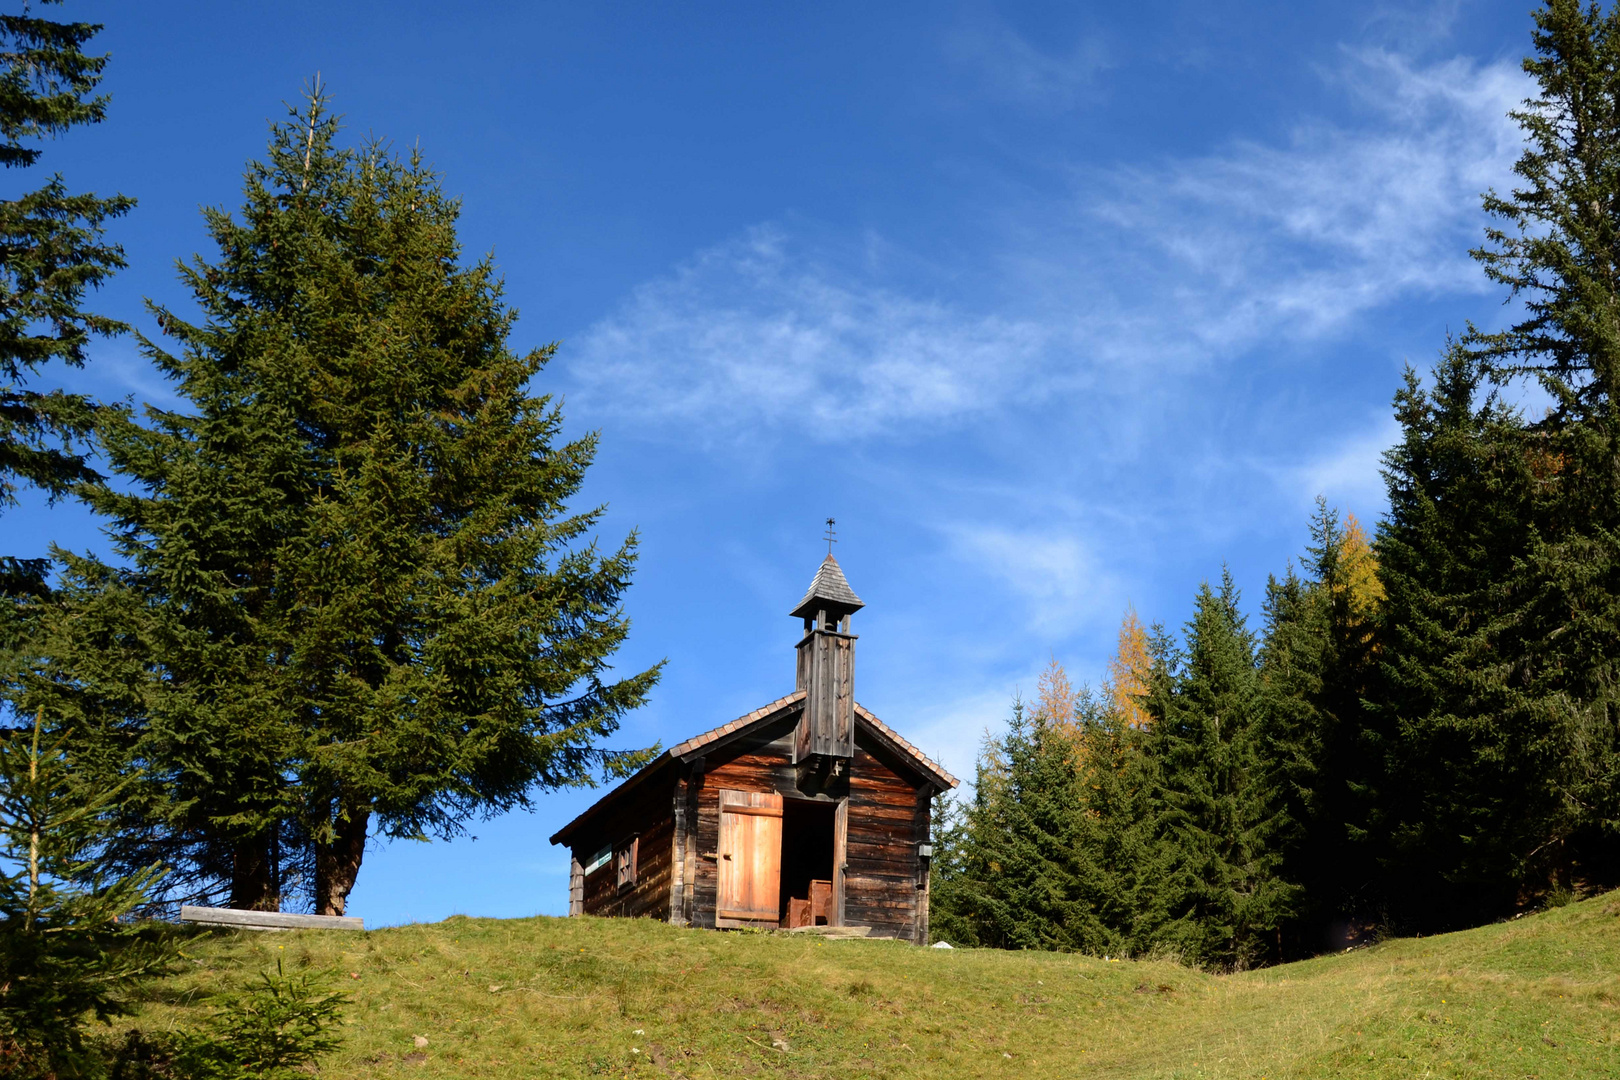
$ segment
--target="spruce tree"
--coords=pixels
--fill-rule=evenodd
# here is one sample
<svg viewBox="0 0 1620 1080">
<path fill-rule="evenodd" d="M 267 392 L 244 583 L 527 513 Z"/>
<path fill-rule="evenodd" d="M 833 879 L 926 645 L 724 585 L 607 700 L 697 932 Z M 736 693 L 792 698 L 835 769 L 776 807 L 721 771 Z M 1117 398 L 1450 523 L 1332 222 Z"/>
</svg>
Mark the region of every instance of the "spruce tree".
<svg viewBox="0 0 1620 1080">
<path fill-rule="evenodd" d="M 1003 948 L 1073 949 L 1085 936 L 1083 908 L 1077 896 L 1076 851 L 1073 833 L 1077 815 L 1076 763 L 1072 738 L 1058 721 L 1015 700 L 1006 735 L 989 741 L 977 769 L 974 800 L 966 811 L 964 848 L 946 925 L 956 924 L 957 933 L 974 944 Z"/>
<path fill-rule="evenodd" d="M 1520 762 L 1503 768 L 1534 794 L 1536 836 L 1513 829 L 1516 846 L 1507 862 L 1518 891 L 1528 896 L 1585 878 L 1595 885 L 1616 879 L 1620 864 L 1613 854 L 1620 823 L 1620 575 L 1620 298 L 1620 11 L 1568 0 L 1550 0 L 1535 13 L 1534 52 L 1523 64 L 1536 92 L 1513 116 L 1524 132 L 1527 147 L 1515 165 L 1516 187 L 1506 194 L 1488 193 L 1483 206 L 1496 221 L 1474 254 L 1488 275 L 1523 304 L 1522 316 L 1497 333 L 1470 327 L 1460 344 L 1484 381 L 1500 386 L 1529 378 L 1552 399 L 1545 415 L 1526 422 L 1511 447 L 1528 494 L 1516 501 L 1529 538 L 1511 567 L 1491 584 L 1488 608 L 1475 610 L 1472 627 L 1488 614 L 1480 696 L 1490 699 L 1489 720 L 1513 745 Z"/>
<path fill-rule="evenodd" d="M 91 336 L 124 333 L 124 323 L 84 310 L 85 295 L 125 264 L 121 247 L 104 242 L 104 226 L 133 207 L 133 199 L 71 192 L 59 174 L 35 190 L 0 202 L 0 441 L 0 507 L 14 503 L 19 484 L 36 485 L 54 499 L 94 476 L 84 453 L 95 409 L 87 397 L 29 385 L 49 363 L 83 366 Z M 43 153 L 37 140 L 57 137 L 78 126 L 102 121 L 108 98 L 95 94 L 108 58 L 84 51 L 101 26 L 87 23 L 51 21 L 25 9 L 19 14 L 0 14 L 0 167 L 22 170 L 37 165 Z M 46 562 L 5 557 L 0 560 L 0 590 L 34 592 L 44 588 Z"/>
<path fill-rule="evenodd" d="M 1238 594 L 1228 572 L 1218 592 L 1201 586 L 1183 648 L 1176 648 L 1162 632 L 1155 635 L 1155 661 L 1147 704 L 1151 722 L 1144 749 L 1154 763 L 1152 801 L 1162 872 L 1151 904 L 1142 906 L 1151 941 L 1177 951 L 1189 962 L 1244 969 L 1277 954 L 1279 927 L 1294 914 L 1298 888 L 1280 876 L 1281 838 L 1290 825 L 1266 765 L 1262 747 L 1264 698 L 1252 637 L 1238 608 Z"/>
<path fill-rule="evenodd" d="M 1082 857 L 1080 884 L 1090 917 L 1100 929 L 1089 945 L 1089 952 L 1148 954 L 1155 948 L 1154 933 L 1161 921 L 1160 892 L 1166 867 L 1163 847 L 1158 844 L 1153 809 L 1155 766 L 1145 747 L 1150 738 L 1143 722 L 1147 714 L 1140 701 L 1121 701 L 1121 685 L 1115 681 L 1103 700 L 1083 693 L 1077 707 L 1078 735 L 1082 748 L 1079 775 L 1079 818 L 1074 830 Z"/>
<path fill-rule="evenodd" d="M 1067 718 L 1015 702 L 1006 734 L 988 739 L 979 760 L 973 798 L 964 805 L 954 804 L 940 823 L 931 916 L 935 935 L 958 944 L 1119 954 L 1130 948 L 1136 924 L 1136 893 L 1151 840 L 1142 785 L 1130 744 L 1139 734 L 1084 689 L 1075 695 Z"/>
<path fill-rule="evenodd" d="M 199 876 L 225 874 L 233 906 L 277 906 L 286 874 L 320 913 L 342 914 L 369 836 L 454 836 L 470 818 L 526 805 L 533 791 L 586 782 L 600 769 L 621 772 L 641 759 L 600 745 L 654 684 L 657 669 L 613 680 L 609 660 L 629 631 L 619 603 L 635 561 L 635 536 L 607 553 L 584 541 L 600 520 L 601 508 L 571 511 L 597 444 L 594 434 L 563 442 L 559 407 L 526 389 L 554 353 L 551 345 L 518 355 L 505 344 L 514 320 L 489 259 L 465 266 L 455 234 L 459 206 L 418 156 L 398 160 L 382 143 L 340 148 L 337 122 L 319 91 L 274 128 L 267 158 L 249 166 L 240 213 L 206 212 L 218 256 L 183 265 L 181 276 L 205 318 L 194 323 L 157 304 L 152 311 L 177 350 L 143 339 L 144 348 L 190 408 L 109 417 L 98 430 L 109 465 L 123 483 L 90 486 L 88 501 L 109 519 L 127 570 L 69 557 L 67 594 L 43 619 L 57 628 L 31 693 L 51 695 L 83 728 L 109 771 L 146 770 L 134 849 L 155 845 Z"/>
<path fill-rule="evenodd" d="M 23 1080 L 99 1074 L 108 1054 L 85 1038 L 87 1024 L 129 1014 L 138 984 L 167 970 L 174 953 L 159 930 L 123 921 L 143 903 L 158 874 L 156 867 L 126 878 L 104 877 L 96 859 L 110 829 L 108 812 L 122 793 L 115 787 L 94 792 L 73 778 L 62 737 L 46 736 L 38 716 L 33 727 L 0 735 L 0 1075 Z"/>
<path fill-rule="evenodd" d="M 1545 499 L 1556 498 L 1553 462 L 1532 452 L 1536 439 L 1516 413 L 1482 392 L 1482 364 L 1455 346 L 1441 357 L 1428 390 L 1410 370 L 1395 403 L 1403 438 L 1384 456 L 1390 508 L 1375 545 L 1386 596 L 1379 626 L 1381 676 L 1375 696 L 1378 727 L 1387 733 L 1388 784 L 1380 801 L 1392 912 L 1406 929 L 1427 930 L 1468 925 L 1512 910 L 1522 890 L 1534 890 L 1539 868 L 1532 857 L 1551 837 L 1568 834 L 1571 754 L 1556 713 L 1525 711 L 1522 653 L 1503 649 L 1514 622 L 1514 586 L 1529 564 Z M 1556 653 L 1556 638 L 1541 645 Z"/>
<path fill-rule="evenodd" d="M 1261 752 L 1282 800 L 1290 830 L 1279 838 L 1286 852 L 1283 875 L 1301 886 L 1299 920 L 1288 929 L 1287 953 L 1304 954 L 1343 945 L 1355 927 L 1375 922 L 1382 913 L 1375 820 L 1377 793 L 1381 791 L 1386 741 L 1365 708 L 1375 674 L 1379 587 L 1364 536 L 1352 520 L 1348 526 L 1319 498 L 1300 576 L 1291 565 L 1283 578 L 1268 581 L 1265 631 L 1259 659 L 1266 700 L 1262 715 Z"/>
</svg>

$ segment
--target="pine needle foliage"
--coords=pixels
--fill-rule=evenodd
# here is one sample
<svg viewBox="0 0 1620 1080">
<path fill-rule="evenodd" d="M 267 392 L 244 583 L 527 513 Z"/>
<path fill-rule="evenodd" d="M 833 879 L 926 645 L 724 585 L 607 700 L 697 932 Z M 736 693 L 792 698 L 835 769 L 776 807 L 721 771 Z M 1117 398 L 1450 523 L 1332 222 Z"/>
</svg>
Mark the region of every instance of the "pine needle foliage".
<svg viewBox="0 0 1620 1080">
<path fill-rule="evenodd" d="M 331 971 L 287 972 L 279 953 L 273 971 L 263 971 L 243 989 L 216 997 L 213 1011 L 198 1030 L 180 1034 L 170 1056 L 170 1071 L 187 1080 L 294 1080 L 315 1070 L 317 1063 L 343 1043 L 336 1029 L 349 996 L 333 991 Z"/>
<path fill-rule="evenodd" d="M 1353 517 L 1344 520 L 1319 498 L 1300 572 L 1290 566 L 1282 579 L 1269 579 L 1265 604 L 1266 626 L 1260 651 L 1260 669 L 1266 697 L 1262 723 L 1263 751 L 1291 828 L 1282 840 L 1286 876 L 1302 888 L 1300 917 L 1285 931 L 1285 952 L 1291 955 L 1344 946 L 1349 926 L 1373 922 L 1381 912 L 1375 826 L 1386 748 L 1379 731 L 1369 725 L 1366 703 L 1375 674 L 1377 616 L 1382 595 L 1375 559 Z"/>
<path fill-rule="evenodd" d="M 1085 905 L 1079 894 L 1080 854 L 1074 833 L 1078 815 L 1076 747 L 1064 717 L 1050 717 L 1041 709 L 1028 710 L 1021 701 L 1015 702 L 1007 734 L 994 742 L 979 769 L 974 801 L 967 813 L 966 829 L 969 839 L 961 880 L 968 884 L 955 899 L 957 911 L 948 913 L 946 927 L 955 919 L 964 942 L 1004 948 L 1073 949 L 1087 944 L 1088 930 Z"/>
<path fill-rule="evenodd" d="M 1403 437 L 1384 457 L 1391 507 L 1375 546 L 1387 595 L 1382 621 L 1377 725 L 1388 733 L 1389 784 L 1384 802 L 1390 876 L 1403 884 L 1391 894 L 1400 921 L 1422 930 L 1468 924 L 1507 912 L 1549 867 L 1536 861 L 1552 837 L 1568 837 L 1573 826 L 1569 789 L 1573 761 L 1559 710 L 1527 708 L 1526 658 L 1513 643 L 1515 592 L 1539 543 L 1538 522 L 1555 493 L 1557 464 L 1535 453 L 1538 440 L 1517 414 L 1484 392 L 1482 364 L 1455 346 L 1437 364 L 1432 388 L 1426 390 L 1411 371 L 1395 405 Z M 1561 630 L 1535 651 L 1557 655 Z"/>
<path fill-rule="evenodd" d="M 1535 84 L 1535 94 L 1509 116 L 1521 127 L 1528 144 L 1513 168 L 1520 185 L 1506 194 L 1489 191 L 1482 207 L 1498 222 L 1486 231 L 1486 241 L 1472 253 L 1490 279 L 1506 287 L 1524 306 L 1524 317 L 1500 332 L 1483 332 L 1472 326 L 1460 342 L 1488 379 L 1502 384 L 1522 375 L 1532 377 L 1555 401 L 1550 419 L 1556 427 L 1599 419 L 1611 428 L 1620 415 L 1620 321 L 1613 302 L 1620 289 L 1620 10 L 1574 0 L 1548 0 L 1534 13 L 1533 54 L 1522 65 Z"/>
<path fill-rule="evenodd" d="M 99 1048 L 85 1039 L 86 1024 L 127 1015 L 133 1010 L 134 990 L 143 982 L 169 970 L 174 952 L 160 931 L 126 921 L 143 903 L 160 873 L 155 867 L 129 877 L 106 879 L 98 867 L 97 854 L 109 832 L 109 809 L 122 794 L 116 787 L 92 794 L 71 775 L 64 738 L 45 734 L 41 716 L 32 727 L 0 735 L 0 1074 L 18 1079 L 96 1075 L 106 1061 Z"/>
<path fill-rule="evenodd" d="M 1015 700 L 1006 734 L 987 738 L 978 763 L 974 791 L 969 799 L 949 799 L 936 811 L 931 916 L 933 937 L 958 944 L 1116 954 L 1157 949 L 1152 903 L 1162 867 L 1149 808 L 1150 786 L 1140 745 L 1144 733 L 1083 686 L 1072 692 L 1071 714 L 1065 718 L 1050 716 L 1048 708 L 1029 709 Z M 1055 662 L 1047 682 L 1068 685 Z"/>
<path fill-rule="evenodd" d="M 1265 699 L 1251 633 L 1238 606 L 1238 593 L 1229 573 L 1224 571 L 1219 591 L 1201 586 L 1183 648 L 1157 633 L 1147 709 L 1151 719 L 1144 749 L 1153 764 L 1152 808 L 1163 869 L 1156 884 L 1159 924 L 1152 937 L 1190 961 L 1241 970 L 1277 956 L 1279 928 L 1294 914 L 1299 888 L 1281 876 L 1281 835 L 1292 827 L 1269 770 L 1263 741 Z"/>
<path fill-rule="evenodd" d="M 267 156 L 248 167 L 241 210 L 205 212 L 216 254 L 180 266 L 200 320 L 155 303 L 151 310 L 172 345 L 142 338 L 142 346 L 188 407 L 109 416 L 98 428 L 102 450 L 121 483 L 87 486 L 84 496 L 109 522 L 125 569 L 69 555 L 63 600 L 42 609 L 47 655 L 28 692 L 55 699 L 110 774 L 143 770 L 125 861 L 158 851 L 201 889 L 227 887 L 232 907 L 279 907 L 284 885 L 323 913 L 342 914 L 369 837 L 455 836 L 469 819 L 527 805 L 532 793 L 625 772 L 644 757 L 602 747 L 625 713 L 645 700 L 659 669 L 615 679 L 609 661 L 629 633 L 620 602 L 635 562 L 636 536 L 605 552 L 592 539 L 603 509 L 570 510 L 598 445 L 594 433 L 564 442 L 559 406 L 528 391 L 554 353 L 554 345 L 516 354 L 506 344 L 515 319 L 489 258 L 465 265 L 455 232 L 459 206 L 418 153 L 399 159 L 383 142 L 341 147 L 339 121 L 320 88 L 273 127 Z"/>
<path fill-rule="evenodd" d="M 1529 378 L 1552 399 L 1544 416 L 1493 427 L 1483 446 L 1498 464 L 1502 501 L 1523 537 L 1507 566 L 1492 552 L 1489 584 L 1464 606 L 1467 630 L 1477 646 L 1470 664 L 1474 702 L 1459 710 L 1468 761 L 1482 770 L 1477 827 L 1460 831 L 1461 846 L 1494 881 L 1512 881 L 1517 899 L 1569 888 L 1576 879 L 1614 880 L 1620 861 L 1612 855 L 1620 831 L 1620 403 L 1620 55 L 1620 10 L 1566 0 L 1550 0 L 1534 14 L 1533 54 L 1523 63 L 1535 93 L 1513 116 L 1527 140 L 1510 193 L 1488 192 L 1483 205 L 1496 222 L 1474 255 L 1488 275 L 1523 305 L 1523 316 L 1497 332 L 1470 327 L 1458 344 L 1482 385 L 1501 386 Z M 1494 840 L 1483 832 L 1499 819 L 1507 828 Z M 1451 864 L 1466 878 L 1461 858 Z"/>
<path fill-rule="evenodd" d="M 33 191 L 0 202 L 0 506 L 14 504 L 19 484 L 35 485 L 54 500 L 95 475 L 85 459 L 85 446 L 96 410 L 88 397 L 29 386 L 49 363 L 83 366 L 92 336 L 125 333 L 123 322 L 84 310 L 85 295 L 126 264 L 121 247 L 105 242 L 105 225 L 133 208 L 133 198 L 72 192 L 58 174 Z M 96 92 L 108 58 L 85 52 L 100 25 L 44 19 L 26 8 L 20 13 L 0 14 L 0 167 L 23 170 L 37 165 L 43 153 L 37 142 L 104 119 L 108 98 Z M 0 588 L 34 592 L 44 588 L 45 562 L 7 557 L 0 564 Z"/>
</svg>

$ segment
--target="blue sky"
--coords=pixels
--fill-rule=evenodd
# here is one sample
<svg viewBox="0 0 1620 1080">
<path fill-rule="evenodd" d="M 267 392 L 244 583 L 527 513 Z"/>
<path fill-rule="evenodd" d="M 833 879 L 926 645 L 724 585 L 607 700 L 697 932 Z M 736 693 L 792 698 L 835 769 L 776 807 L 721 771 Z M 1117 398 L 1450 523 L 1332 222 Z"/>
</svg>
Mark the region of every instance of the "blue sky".
<svg viewBox="0 0 1620 1080">
<path fill-rule="evenodd" d="M 787 617 L 823 554 L 822 519 L 838 518 L 839 559 L 862 598 L 857 697 L 959 775 L 970 778 L 976 746 L 1054 655 L 1080 680 L 1097 681 L 1128 603 L 1147 621 L 1183 622 L 1197 584 L 1229 563 L 1256 622 L 1264 581 L 1301 549 L 1317 494 L 1371 522 L 1384 506 L 1377 457 L 1394 437 L 1389 405 L 1405 362 L 1427 368 L 1449 330 L 1503 319 L 1502 299 L 1465 255 L 1481 234 L 1480 191 L 1508 186 L 1520 139 L 1504 113 L 1528 92 L 1519 67 L 1531 26 L 1525 1 L 1363 4 L 1148 2 L 1130 5 L 927 3 L 777 5 L 67 2 L 64 14 L 107 24 L 109 121 L 48 147 L 44 163 L 77 187 L 138 196 L 141 206 L 114 230 L 132 265 L 96 298 L 101 310 L 144 326 L 143 296 L 184 306 L 172 263 L 205 248 L 198 207 L 238 205 L 243 164 L 263 150 L 268 123 L 318 70 L 352 130 L 419 146 L 465 202 L 461 236 L 470 255 L 493 251 L 520 319 L 513 346 L 562 343 L 539 388 L 564 396 L 570 431 L 600 430 L 603 446 L 583 498 L 608 504 L 605 539 L 639 528 L 644 552 L 628 605 L 635 631 L 619 662 L 629 671 L 667 657 L 664 682 L 619 734 L 619 745 L 671 744 L 790 691 L 796 624 Z M 372 847 L 350 905 L 370 923 L 566 911 L 567 857 L 546 840 L 596 794 L 541 793 L 534 810 L 471 826 L 477 840 Z M 101 549 L 98 525 L 77 507 L 27 500 L 0 518 L 0 550 Z M 163 383 L 125 340 L 97 345 L 90 368 L 46 380 L 136 402 L 170 400 Z"/>
</svg>

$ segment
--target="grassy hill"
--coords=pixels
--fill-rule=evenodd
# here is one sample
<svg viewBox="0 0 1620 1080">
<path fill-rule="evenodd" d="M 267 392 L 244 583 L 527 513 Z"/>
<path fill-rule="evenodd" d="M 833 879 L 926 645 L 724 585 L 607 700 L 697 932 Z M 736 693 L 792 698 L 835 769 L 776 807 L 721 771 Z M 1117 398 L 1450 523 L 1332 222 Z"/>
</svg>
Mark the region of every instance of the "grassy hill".
<svg viewBox="0 0 1620 1080">
<path fill-rule="evenodd" d="M 1502 924 L 1440 937 L 1398 940 L 1355 952 L 1234 976 L 1208 976 L 1165 962 L 1118 962 L 1070 955 L 922 949 L 893 942 L 681 930 L 650 922 L 579 919 L 463 919 L 371 932 L 203 933 L 187 945 L 192 969 L 165 984 L 139 1020 L 148 1029 L 173 1024 L 211 992 L 280 956 L 291 966 L 334 967 L 355 1003 L 346 1011 L 345 1047 L 320 1070 L 324 1077 L 877 1077 L 1067 1077 L 1242 1078 L 1327 1077 L 1620 1077 L 1620 893 Z"/>
</svg>

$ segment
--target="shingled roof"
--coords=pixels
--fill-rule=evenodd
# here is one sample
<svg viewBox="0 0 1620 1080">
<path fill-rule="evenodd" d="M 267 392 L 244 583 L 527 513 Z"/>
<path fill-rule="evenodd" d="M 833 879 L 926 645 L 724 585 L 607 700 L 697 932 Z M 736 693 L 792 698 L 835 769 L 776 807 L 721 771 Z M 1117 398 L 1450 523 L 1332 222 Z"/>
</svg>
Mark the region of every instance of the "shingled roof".
<svg viewBox="0 0 1620 1080">
<path fill-rule="evenodd" d="M 817 611 L 823 609 L 836 609 L 842 612 L 854 612 L 865 605 L 854 593 L 835 558 L 830 552 L 819 567 L 806 594 L 797 607 L 790 614 L 792 618 L 813 618 Z"/>
<path fill-rule="evenodd" d="M 656 772 L 676 761 L 689 758 L 719 742 L 729 742 L 732 736 L 739 737 L 756 726 L 768 724 L 792 715 L 793 710 L 801 706 L 805 696 L 803 691 L 796 691 L 729 722 L 677 744 L 659 756 L 551 837 L 551 844 L 563 843 L 575 829 L 635 788 Z M 956 787 L 960 781 L 941 766 L 929 758 L 863 706 L 855 703 L 856 720 L 913 766 L 926 778 L 945 790 Z"/>
</svg>

